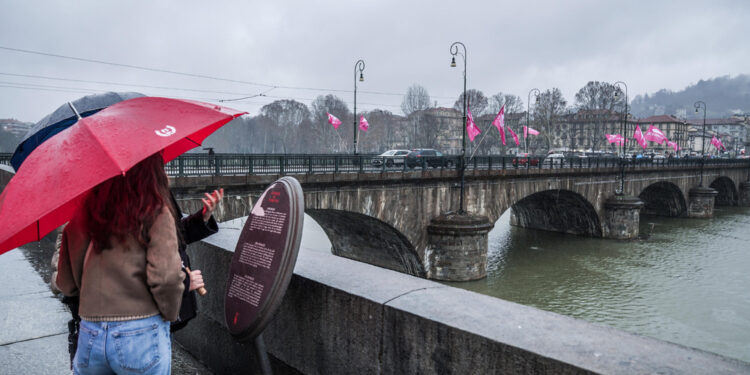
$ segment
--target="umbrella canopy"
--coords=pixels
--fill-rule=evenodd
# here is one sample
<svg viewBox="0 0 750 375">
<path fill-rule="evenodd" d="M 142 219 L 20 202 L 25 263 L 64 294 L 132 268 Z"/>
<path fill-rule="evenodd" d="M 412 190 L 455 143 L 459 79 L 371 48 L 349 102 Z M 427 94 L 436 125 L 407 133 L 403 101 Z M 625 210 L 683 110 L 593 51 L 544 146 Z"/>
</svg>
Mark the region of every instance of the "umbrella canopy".
<svg viewBox="0 0 750 375">
<path fill-rule="evenodd" d="M 0 195 L 0 254 L 29 242 L 37 240 L 69 220 L 81 204 L 88 191 L 103 181 L 125 172 L 140 161 L 158 152 L 162 152 L 165 164 L 186 151 L 200 145 L 205 138 L 223 125 L 244 113 L 224 107 L 193 101 L 151 97 L 140 97 L 117 103 L 93 115 L 79 120 L 77 124 L 66 129 L 37 147 L 28 157 Z"/>
<path fill-rule="evenodd" d="M 121 101 L 138 97 L 142 97 L 145 95 L 135 92 L 105 92 L 107 93 L 96 94 L 85 96 L 63 105 L 58 108 L 31 127 L 21 142 L 17 147 L 11 158 L 11 164 L 17 172 L 22 163 L 31 152 L 42 143 L 51 137 L 74 124 L 78 121 L 78 114 L 82 117 L 90 116 L 111 105 Z M 77 115 L 73 110 L 71 104 L 78 111 Z"/>
</svg>

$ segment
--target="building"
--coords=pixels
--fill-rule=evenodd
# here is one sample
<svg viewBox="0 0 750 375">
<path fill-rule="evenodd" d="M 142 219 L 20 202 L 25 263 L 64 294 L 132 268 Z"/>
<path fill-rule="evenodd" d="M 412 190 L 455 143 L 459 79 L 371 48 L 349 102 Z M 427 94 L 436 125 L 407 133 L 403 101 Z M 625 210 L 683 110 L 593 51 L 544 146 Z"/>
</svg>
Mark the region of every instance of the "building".
<svg viewBox="0 0 750 375">
<path fill-rule="evenodd" d="M 34 123 L 28 123 L 22 122 L 18 120 L 12 119 L 0 119 L 0 129 L 4 132 L 10 133 L 16 136 L 22 137 L 25 136 L 28 131 L 33 124 Z"/>
<path fill-rule="evenodd" d="M 616 151 L 615 145 L 608 142 L 605 136 L 607 134 L 622 134 L 623 130 L 623 118 L 622 113 L 604 109 L 597 109 L 595 110 L 580 110 L 574 113 L 570 113 L 562 117 L 561 121 L 553 126 L 551 133 L 554 134 L 553 146 L 559 149 L 566 149 L 572 151 Z M 625 129 L 626 139 L 629 130 L 635 128 L 631 125 Z"/>
<path fill-rule="evenodd" d="M 658 115 L 637 120 L 644 135 L 650 126 L 650 124 L 662 131 L 669 140 L 677 143 L 682 151 L 677 154 L 683 153 L 690 149 L 695 150 L 691 142 L 689 131 L 690 123 L 671 115 Z M 648 149 L 661 153 L 670 152 L 670 153 L 675 151 L 665 143 L 659 144 L 648 140 Z"/>
<path fill-rule="evenodd" d="M 748 123 L 746 118 L 737 116 L 738 117 L 711 119 L 706 119 L 705 124 L 707 142 L 714 136 L 720 139 L 728 151 L 737 151 L 744 148 L 749 141 Z M 703 119 L 697 119 L 688 121 L 691 127 L 696 129 L 696 138 L 702 133 L 703 123 Z M 708 143 L 706 151 L 712 150 Z"/>
</svg>

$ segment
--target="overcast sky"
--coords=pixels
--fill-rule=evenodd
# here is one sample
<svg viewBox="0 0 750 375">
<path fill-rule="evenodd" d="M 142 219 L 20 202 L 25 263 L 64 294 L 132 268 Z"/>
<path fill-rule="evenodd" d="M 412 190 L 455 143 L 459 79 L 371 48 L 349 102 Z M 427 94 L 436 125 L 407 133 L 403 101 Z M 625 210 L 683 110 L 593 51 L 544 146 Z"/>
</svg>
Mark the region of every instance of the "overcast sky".
<svg viewBox="0 0 750 375">
<path fill-rule="evenodd" d="M 438 105 L 450 107 L 462 90 L 462 62 L 450 69 L 450 45 L 457 40 L 467 45 L 468 87 L 479 89 L 489 96 L 500 92 L 518 95 L 526 102 L 529 90 L 559 87 L 570 105 L 576 92 L 590 80 L 627 82 L 629 98 L 664 88 L 677 91 L 704 78 L 750 73 L 750 45 L 749 1 L 483 1 L 202 1 L 0 0 L 0 117 L 35 122 L 65 102 L 90 93 L 113 90 L 212 101 L 237 98 L 262 93 L 274 86 L 312 88 L 308 90 L 276 88 L 259 97 L 223 104 L 256 115 L 261 106 L 277 99 L 289 98 L 307 103 L 320 94 L 334 93 L 353 106 L 354 64 L 360 58 L 366 62 L 365 81 L 358 85 L 358 110 L 385 109 L 400 114 L 401 95 L 415 82 L 425 87 Z M 15 51 L 10 48 L 261 84 L 255 85 L 171 74 Z"/>
</svg>

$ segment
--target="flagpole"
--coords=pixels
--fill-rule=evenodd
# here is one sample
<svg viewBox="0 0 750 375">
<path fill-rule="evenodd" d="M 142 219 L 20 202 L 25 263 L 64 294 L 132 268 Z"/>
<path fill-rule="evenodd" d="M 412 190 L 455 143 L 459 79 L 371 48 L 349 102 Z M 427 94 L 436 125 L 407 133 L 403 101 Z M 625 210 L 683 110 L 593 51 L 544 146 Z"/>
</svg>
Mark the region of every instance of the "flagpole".
<svg viewBox="0 0 750 375">
<path fill-rule="evenodd" d="M 490 125 L 485 132 L 485 133 L 478 144 L 474 147 L 474 149 L 469 158 L 469 162 L 470 161 L 473 159 L 474 155 L 483 141 L 487 134 L 488 134 L 491 127 L 491 123 Z M 481 132 L 481 127 L 480 130 Z"/>
<path fill-rule="evenodd" d="M 621 133 L 624 137 L 627 129 L 626 120 L 627 122 L 628 102 L 628 88 L 626 84 L 622 81 L 618 81 L 613 84 L 619 91 L 618 84 L 622 84 L 625 88 L 625 110 L 623 116 L 623 121 L 621 127 Z M 625 143 L 623 140 L 621 150 L 622 150 L 620 174 L 620 181 L 619 192 L 616 188 L 616 195 L 624 195 L 624 180 L 625 158 Z M 615 91 L 615 98 L 618 94 L 618 91 Z"/>
<path fill-rule="evenodd" d="M 466 94 L 466 72 L 467 68 L 466 59 L 467 54 L 465 45 L 460 42 L 455 42 L 450 46 L 450 51 L 453 56 L 451 64 L 451 68 L 456 66 L 455 57 L 459 52 L 458 46 L 463 47 L 463 52 L 462 56 L 464 61 L 463 82 L 463 119 L 462 128 L 463 130 L 461 150 L 461 165 L 459 170 L 460 178 L 460 191 L 459 214 L 465 214 L 464 207 L 465 164 L 466 160 L 465 156 L 466 136 L 467 99 Z"/>
<path fill-rule="evenodd" d="M 354 114 L 353 127 L 354 135 L 353 139 L 354 151 L 354 155 L 357 155 L 357 144 L 358 126 L 356 104 L 357 106 L 357 73 L 359 70 L 359 81 L 364 81 L 363 75 L 362 73 L 365 68 L 365 62 L 361 59 L 355 63 L 354 70 Z"/>
<path fill-rule="evenodd" d="M 529 119 L 530 107 L 530 96 L 532 92 L 536 92 L 536 100 L 538 103 L 538 98 L 540 94 L 540 90 L 536 88 L 534 88 L 529 91 L 527 98 L 527 124 L 526 122 L 527 129 L 530 125 Z M 525 148 L 525 153 L 528 153 L 527 137 L 526 134 L 524 138 Z"/>
</svg>

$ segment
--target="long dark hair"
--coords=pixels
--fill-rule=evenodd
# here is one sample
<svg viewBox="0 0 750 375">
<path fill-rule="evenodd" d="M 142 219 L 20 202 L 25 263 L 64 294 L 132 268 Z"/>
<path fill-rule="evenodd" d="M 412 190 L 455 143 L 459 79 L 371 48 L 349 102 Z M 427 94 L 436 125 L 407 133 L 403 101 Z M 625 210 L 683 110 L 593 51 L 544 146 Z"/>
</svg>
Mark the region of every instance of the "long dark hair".
<svg viewBox="0 0 750 375">
<path fill-rule="evenodd" d="M 165 205 L 170 209 L 172 216 L 176 217 L 174 208 L 171 202 L 168 186 L 168 179 L 164 170 L 164 164 L 161 154 L 157 153 L 135 165 L 123 175 L 114 177 L 98 185 L 90 192 L 85 201 L 84 206 L 86 214 L 86 226 L 96 252 L 112 247 L 111 239 L 122 242 L 129 236 L 133 236 L 141 246 L 145 247 L 150 241 L 148 233 L 155 220 Z"/>
</svg>

